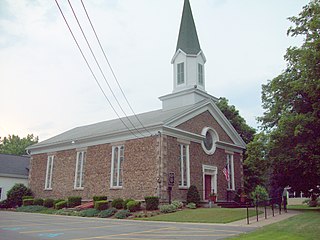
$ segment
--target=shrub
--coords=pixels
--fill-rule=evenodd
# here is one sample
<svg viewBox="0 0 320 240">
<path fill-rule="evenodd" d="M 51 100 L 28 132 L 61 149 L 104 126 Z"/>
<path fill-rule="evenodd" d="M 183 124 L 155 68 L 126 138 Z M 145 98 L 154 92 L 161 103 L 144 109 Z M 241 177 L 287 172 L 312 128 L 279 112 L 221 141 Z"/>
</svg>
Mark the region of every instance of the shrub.
<svg viewBox="0 0 320 240">
<path fill-rule="evenodd" d="M 33 205 L 43 206 L 44 200 L 40 198 L 35 199 L 33 201 Z"/>
<path fill-rule="evenodd" d="M 28 206 L 22 206 L 16 209 L 17 212 L 29 212 L 33 213 L 42 212 L 48 209 L 42 206 L 37 205 L 37 206 L 30 205 Z M 29 199 L 24 199 L 27 200 L 31 200 Z"/>
<path fill-rule="evenodd" d="M 113 208 L 111 208 L 100 212 L 98 215 L 98 217 L 103 218 L 107 218 L 113 216 L 117 211 L 117 209 Z"/>
<path fill-rule="evenodd" d="M 60 210 L 58 209 L 66 208 L 68 205 L 68 201 L 66 200 L 62 200 L 64 201 L 59 201 L 59 202 L 55 204 L 55 209 Z"/>
<path fill-rule="evenodd" d="M 7 200 L 2 200 L 4 201 L 0 201 L 0 209 L 4 209 L 9 208 Z"/>
<path fill-rule="evenodd" d="M 197 207 L 195 203 L 190 203 L 186 205 L 187 208 L 192 209 L 196 209 Z"/>
<path fill-rule="evenodd" d="M 116 198 L 118 199 L 114 199 L 112 202 L 112 207 L 116 208 L 117 209 L 122 209 L 124 206 L 124 200 L 121 198 Z"/>
<path fill-rule="evenodd" d="M 99 216 L 97 215 L 101 212 L 99 210 L 95 209 L 88 209 L 80 211 L 78 215 L 82 217 L 92 217 Z"/>
<path fill-rule="evenodd" d="M 49 198 L 48 199 L 44 199 L 43 204 L 44 207 L 51 208 L 54 206 L 54 200 Z"/>
<path fill-rule="evenodd" d="M 159 206 L 159 197 L 153 196 L 149 196 L 145 197 L 146 206 L 146 210 L 152 211 L 153 210 L 157 210 Z"/>
<path fill-rule="evenodd" d="M 23 202 L 23 206 L 32 206 L 34 203 L 34 199 L 24 199 Z"/>
<path fill-rule="evenodd" d="M 72 197 L 68 197 L 68 207 L 71 208 L 81 205 L 82 198 L 79 196 L 70 196 Z"/>
<path fill-rule="evenodd" d="M 108 201 L 106 200 L 99 200 L 101 201 L 97 201 L 94 203 L 94 207 L 95 209 L 100 211 L 108 209 L 109 205 L 108 207 Z"/>
<path fill-rule="evenodd" d="M 135 212 L 140 210 L 141 208 L 141 202 L 137 201 L 132 200 L 134 201 L 129 201 L 127 204 L 127 209 L 131 212 Z"/>
<path fill-rule="evenodd" d="M 54 206 L 58 203 L 66 200 L 64 199 L 57 199 L 55 200 L 54 201 Z"/>
<path fill-rule="evenodd" d="M 317 207 L 318 205 L 318 204 L 317 200 L 310 200 L 308 204 L 309 207 Z"/>
<path fill-rule="evenodd" d="M 192 184 L 188 190 L 187 195 L 187 204 L 192 203 L 196 203 L 194 204 L 199 205 L 200 201 L 200 195 L 198 191 L 196 186 L 193 185 Z"/>
<path fill-rule="evenodd" d="M 120 210 L 122 211 L 118 211 L 115 215 L 116 218 L 119 219 L 124 219 L 130 216 L 132 214 L 127 210 Z"/>
<path fill-rule="evenodd" d="M 22 197 L 25 196 L 31 196 L 33 195 L 31 190 L 24 185 L 22 184 L 15 184 L 7 193 L 7 202 L 10 207 L 22 206 Z"/>
<path fill-rule="evenodd" d="M 93 196 L 93 202 L 102 201 L 104 200 L 105 202 L 107 200 L 107 196 Z"/>
<path fill-rule="evenodd" d="M 177 209 L 181 209 L 183 207 L 183 203 L 179 201 L 176 201 L 176 200 L 172 202 L 172 206 L 173 204 Z"/>
<path fill-rule="evenodd" d="M 32 196 L 24 196 L 23 195 L 22 200 L 29 199 L 34 199 L 34 197 Z"/>
<path fill-rule="evenodd" d="M 267 191 L 266 188 L 260 185 L 257 185 L 254 191 L 250 193 L 251 198 L 253 199 L 256 204 L 260 204 L 258 203 L 261 202 L 269 200 L 269 196 Z M 257 197 L 258 195 L 258 199 Z"/>
<path fill-rule="evenodd" d="M 127 198 L 124 202 L 124 209 L 127 209 L 127 206 L 128 202 L 133 201 L 135 200 L 130 198 L 128 200 Z"/>
<path fill-rule="evenodd" d="M 171 204 L 169 205 L 164 205 L 160 206 L 160 212 L 163 213 L 171 213 L 176 212 L 177 208 L 173 205 Z"/>
</svg>

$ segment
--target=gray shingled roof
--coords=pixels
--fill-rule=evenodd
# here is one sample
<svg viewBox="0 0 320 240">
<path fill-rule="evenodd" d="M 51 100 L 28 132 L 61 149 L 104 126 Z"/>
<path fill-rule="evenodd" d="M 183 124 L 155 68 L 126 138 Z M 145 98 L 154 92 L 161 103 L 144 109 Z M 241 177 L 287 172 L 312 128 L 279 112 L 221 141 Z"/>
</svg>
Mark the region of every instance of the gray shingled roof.
<svg viewBox="0 0 320 240">
<path fill-rule="evenodd" d="M 180 49 L 186 53 L 187 54 L 198 54 L 201 50 L 196 28 L 193 17 L 192 11 L 190 5 L 189 0 L 185 0 L 184 5 L 182 17 L 181 21 L 179 35 L 176 50 L 177 51 Z"/>
<path fill-rule="evenodd" d="M 0 176 L 6 176 L 15 175 L 28 177 L 29 171 L 30 158 L 25 156 L 18 156 L 14 155 L 0 154 Z"/>
<path fill-rule="evenodd" d="M 84 126 L 74 128 L 63 133 L 41 142 L 31 146 L 27 149 L 34 149 L 39 147 L 46 146 L 59 143 L 70 142 L 76 140 L 107 135 L 120 133 L 128 130 L 124 125 L 119 119 L 114 119 Z M 164 124 L 166 122 L 188 110 L 198 106 L 201 102 L 199 104 L 187 106 L 166 111 L 160 110 L 156 110 L 136 115 L 146 128 L 157 125 Z M 138 121 L 135 116 L 129 116 L 130 120 L 131 120 L 137 129 L 142 128 L 141 124 Z M 133 128 L 128 119 L 122 118 L 126 125 L 131 127 L 131 130 L 138 134 Z"/>
</svg>

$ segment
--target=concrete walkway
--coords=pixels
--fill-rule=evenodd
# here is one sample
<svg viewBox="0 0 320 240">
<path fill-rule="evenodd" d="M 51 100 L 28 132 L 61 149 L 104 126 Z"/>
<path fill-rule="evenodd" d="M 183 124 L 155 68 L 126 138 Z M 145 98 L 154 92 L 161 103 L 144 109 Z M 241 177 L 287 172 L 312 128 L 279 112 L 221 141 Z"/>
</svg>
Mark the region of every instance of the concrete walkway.
<svg viewBox="0 0 320 240">
<path fill-rule="evenodd" d="M 247 219 L 243 219 L 238 221 L 226 224 L 226 225 L 235 226 L 246 226 L 257 227 L 261 227 L 278 222 L 289 218 L 298 215 L 302 213 L 300 211 L 288 210 L 286 214 L 283 210 L 280 215 L 278 209 L 274 209 L 274 215 L 273 217 L 272 210 L 272 209 L 267 208 L 267 218 L 265 218 L 265 215 L 264 208 L 259 208 L 259 211 L 263 211 L 263 213 L 259 215 L 258 216 L 258 222 L 256 215 L 253 217 L 249 218 L 249 226 L 247 223 Z"/>
</svg>

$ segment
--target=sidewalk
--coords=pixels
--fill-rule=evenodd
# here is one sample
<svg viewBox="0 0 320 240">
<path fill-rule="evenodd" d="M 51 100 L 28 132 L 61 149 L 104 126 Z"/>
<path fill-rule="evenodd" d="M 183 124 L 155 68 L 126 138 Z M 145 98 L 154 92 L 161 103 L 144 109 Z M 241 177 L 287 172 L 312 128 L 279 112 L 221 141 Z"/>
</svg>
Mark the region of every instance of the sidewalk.
<svg viewBox="0 0 320 240">
<path fill-rule="evenodd" d="M 265 217 L 264 208 L 259 208 L 260 211 L 264 212 L 258 216 L 258 220 L 259 220 L 257 223 L 257 218 L 256 216 L 252 217 L 250 217 L 249 222 L 249 226 L 247 223 L 247 219 L 243 219 L 238 221 L 226 224 L 227 225 L 238 226 L 257 227 L 261 227 L 281 221 L 297 215 L 302 213 L 300 211 L 288 210 L 287 213 L 286 213 L 282 211 L 280 216 L 278 209 L 274 211 L 274 217 L 273 217 L 271 209 L 267 209 L 267 219 L 265 219 Z"/>
</svg>

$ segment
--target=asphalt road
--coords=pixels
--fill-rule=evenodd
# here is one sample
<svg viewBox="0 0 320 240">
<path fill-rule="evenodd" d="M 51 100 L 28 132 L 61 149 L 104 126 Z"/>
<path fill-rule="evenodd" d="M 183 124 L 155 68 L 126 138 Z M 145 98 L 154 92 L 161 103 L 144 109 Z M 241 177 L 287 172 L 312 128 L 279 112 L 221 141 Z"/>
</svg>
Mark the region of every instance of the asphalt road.
<svg viewBox="0 0 320 240">
<path fill-rule="evenodd" d="M 141 221 L 91 218 L 74 217 L 51 215 L 24 213 L 0 211 L 0 240 L 26 240 L 43 239 L 66 240 L 86 240 L 97 239 L 120 240 L 138 240 L 143 239 L 158 240 L 185 239 L 183 240 L 193 239 L 206 240 L 221 239 L 240 234 L 241 233 L 251 231 L 255 229 L 254 227 L 238 226 L 234 226 L 219 224 L 202 224 L 180 223 L 147 222 Z"/>
</svg>

